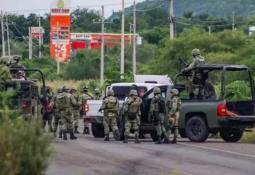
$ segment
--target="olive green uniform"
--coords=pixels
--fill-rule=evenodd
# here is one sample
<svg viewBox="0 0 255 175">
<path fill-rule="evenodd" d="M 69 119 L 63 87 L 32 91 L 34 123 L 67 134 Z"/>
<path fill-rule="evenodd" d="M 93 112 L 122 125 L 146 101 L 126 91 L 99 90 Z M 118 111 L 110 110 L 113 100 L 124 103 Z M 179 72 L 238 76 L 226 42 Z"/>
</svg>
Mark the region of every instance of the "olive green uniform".
<svg viewBox="0 0 255 175">
<path fill-rule="evenodd" d="M 163 133 L 166 139 L 165 131 L 166 132 L 165 126 L 164 128 L 165 115 L 166 117 L 165 108 L 165 104 L 164 100 L 161 95 L 162 94 L 154 94 L 154 96 L 151 101 L 150 110 L 150 115 L 152 116 L 154 124 L 156 129 L 158 141 L 157 143 L 161 143 L 161 139 Z"/>
<path fill-rule="evenodd" d="M 72 140 L 73 136 L 73 120 L 72 111 L 72 107 L 76 105 L 77 103 L 76 99 L 70 94 L 66 92 L 63 92 L 57 96 L 56 99 L 56 106 L 59 111 L 60 116 L 61 116 L 62 130 L 64 135 L 64 139 L 65 139 L 65 135 L 68 131 L 70 133 L 70 137 Z"/>
<path fill-rule="evenodd" d="M 87 100 L 93 99 L 91 95 L 86 92 L 84 94 L 83 92 L 80 96 L 80 100 L 82 105 L 82 112 L 81 112 L 83 116 L 84 122 L 84 132 L 82 133 L 86 134 L 89 134 L 89 125 L 87 121 L 86 122 L 87 115 L 86 117 L 85 107 L 87 103 Z"/>
<path fill-rule="evenodd" d="M 177 96 L 179 95 L 173 94 L 169 103 L 168 104 L 169 117 L 169 121 L 171 121 L 170 123 L 170 127 L 171 131 L 168 133 L 170 137 L 170 135 L 172 130 L 174 131 L 174 137 L 173 141 L 176 142 L 177 137 L 178 133 L 178 128 L 179 118 L 181 106 L 181 101 L 179 97 Z"/>
<path fill-rule="evenodd" d="M 105 140 L 107 141 L 109 140 L 109 136 L 110 128 L 113 132 L 114 136 L 116 140 L 119 140 L 119 134 L 117 124 L 117 120 L 119 109 L 119 103 L 117 98 L 111 95 L 109 96 L 107 96 L 103 101 L 102 106 L 101 106 L 99 111 L 104 110 L 104 115 L 103 122 L 104 128 Z"/>
<path fill-rule="evenodd" d="M 76 99 L 77 103 L 77 104 L 73 106 L 73 110 L 72 113 L 73 111 L 74 123 L 75 133 L 78 133 L 79 122 L 80 116 L 80 112 L 82 105 L 81 99 L 80 98 L 77 92 L 76 92 L 72 94 L 75 99 Z"/>
<path fill-rule="evenodd" d="M 125 138 L 124 143 L 126 143 L 129 135 L 130 134 L 130 130 L 133 130 L 134 132 L 136 141 L 134 142 L 138 143 L 139 142 L 138 140 L 140 124 L 141 123 L 140 118 L 141 115 L 140 106 L 142 102 L 141 98 L 137 96 L 132 96 L 134 95 L 130 96 L 129 96 L 124 103 L 125 122 L 125 132 L 124 134 Z"/>
</svg>

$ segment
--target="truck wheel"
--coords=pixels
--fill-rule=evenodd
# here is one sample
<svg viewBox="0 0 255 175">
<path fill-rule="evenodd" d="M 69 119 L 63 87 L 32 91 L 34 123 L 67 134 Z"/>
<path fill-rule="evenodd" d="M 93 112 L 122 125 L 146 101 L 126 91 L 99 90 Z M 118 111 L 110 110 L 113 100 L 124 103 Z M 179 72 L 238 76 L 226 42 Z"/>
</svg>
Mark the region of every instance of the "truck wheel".
<svg viewBox="0 0 255 175">
<path fill-rule="evenodd" d="M 91 130 L 92 128 L 92 133 L 95 138 L 103 138 L 104 136 L 104 128 L 102 124 L 92 123 L 92 127 Z"/>
<path fill-rule="evenodd" d="M 187 137 L 185 133 L 185 129 L 179 129 L 179 133 L 182 138 L 186 138 Z"/>
<path fill-rule="evenodd" d="M 209 130 L 206 123 L 201 117 L 196 117 L 196 116 L 189 119 L 186 125 L 185 131 L 186 135 L 189 139 L 190 141 L 195 142 L 203 142 L 207 139 L 209 134 Z"/>
<path fill-rule="evenodd" d="M 238 142 L 241 138 L 243 134 L 243 130 L 242 129 L 234 128 L 224 128 L 220 131 L 220 135 L 223 140 L 227 142 Z"/>
</svg>

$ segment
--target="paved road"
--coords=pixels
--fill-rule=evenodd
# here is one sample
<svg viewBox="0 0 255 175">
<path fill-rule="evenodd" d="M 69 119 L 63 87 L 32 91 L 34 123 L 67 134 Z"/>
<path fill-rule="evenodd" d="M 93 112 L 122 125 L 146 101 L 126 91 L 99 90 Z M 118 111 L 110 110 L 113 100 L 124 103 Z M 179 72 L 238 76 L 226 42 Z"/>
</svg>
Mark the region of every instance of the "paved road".
<svg viewBox="0 0 255 175">
<path fill-rule="evenodd" d="M 225 143 L 219 140 L 210 140 L 205 143 L 191 143 L 186 140 L 183 140 L 176 145 L 156 145 L 148 139 L 143 140 L 143 143 L 139 144 L 135 144 L 130 141 L 127 145 L 120 142 L 113 141 L 111 142 L 105 142 L 100 139 L 96 139 L 91 136 L 87 136 L 79 135 L 79 139 L 74 141 L 68 141 L 56 140 L 53 144 L 54 152 L 55 152 L 51 160 L 47 175 L 99 175 L 103 174 L 112 175 L 188 175 L 255 175 L 255 145 L 236 143 Z"/>
</svg>

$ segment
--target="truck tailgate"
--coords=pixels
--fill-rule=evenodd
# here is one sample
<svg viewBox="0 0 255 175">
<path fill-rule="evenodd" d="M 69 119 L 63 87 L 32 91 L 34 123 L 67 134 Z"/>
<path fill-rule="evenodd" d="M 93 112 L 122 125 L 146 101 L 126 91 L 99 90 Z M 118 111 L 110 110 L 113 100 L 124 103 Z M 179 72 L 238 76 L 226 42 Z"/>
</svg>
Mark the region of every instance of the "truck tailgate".
<svg viewBox="0 0 255 175">
<path fill-rule="evenodd" d="M 102 104 L 102 100 L 89 100 L 88 99 L 87 104 L 89 108 L 88 112 L 86 114 L 87 117 L 92 117 L 103 116 L 103 113 L 99 112 L 98 112 Z"/>
</svg>

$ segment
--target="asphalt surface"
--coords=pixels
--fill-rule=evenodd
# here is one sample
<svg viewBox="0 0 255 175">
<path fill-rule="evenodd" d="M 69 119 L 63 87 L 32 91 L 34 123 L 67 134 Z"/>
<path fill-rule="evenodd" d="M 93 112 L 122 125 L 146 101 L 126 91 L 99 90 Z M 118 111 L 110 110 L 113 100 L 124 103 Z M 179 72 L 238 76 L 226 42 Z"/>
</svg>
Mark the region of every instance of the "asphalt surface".
<svg viewBox="0 0 255 175">
<path fill-rule="evenodd" d="M 97 139 L 90 136 L 86 136 L 79 134 L 79 139 L 74 141 L 64 141 L 57 138 L 52 145 L 54 153 L 50 161 L 50 165 L 46 175 L 99 175 L 103 174 L 112 175 L 194 175 L 255 175 L 255 145 L 238 143 L 224 143 L 223 141 L 215 139 L 210 139 L 204 143 L 192 143 L 187 140 L 182 139 L 176 144 L 168 144 L 156 145 L 149 139 L 145 139 L 139 144 L 135 144 L 132 139 L 126 144 L 112 140 L 109 142 L 104 142 L 103 139 Z"/>
</svg>

